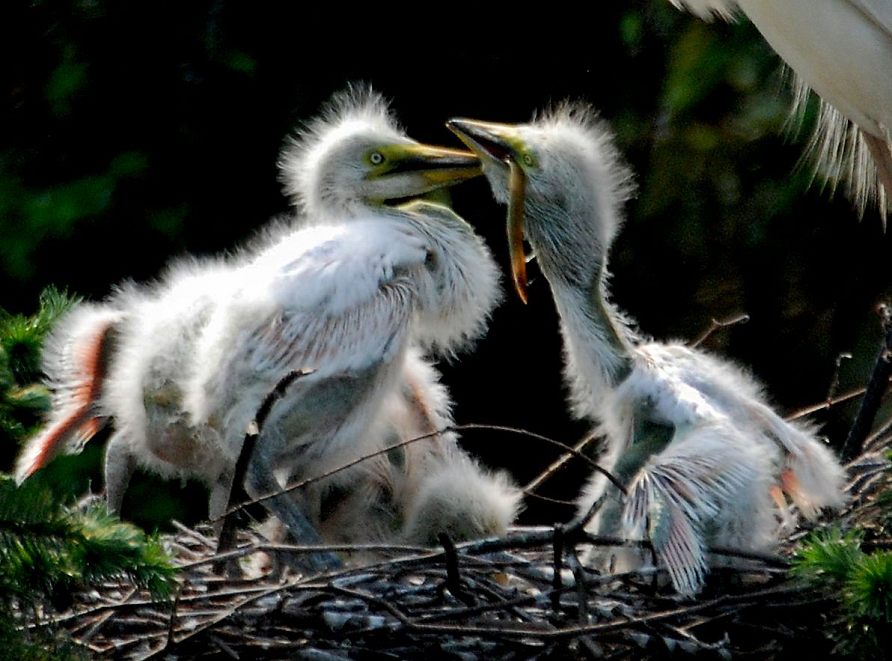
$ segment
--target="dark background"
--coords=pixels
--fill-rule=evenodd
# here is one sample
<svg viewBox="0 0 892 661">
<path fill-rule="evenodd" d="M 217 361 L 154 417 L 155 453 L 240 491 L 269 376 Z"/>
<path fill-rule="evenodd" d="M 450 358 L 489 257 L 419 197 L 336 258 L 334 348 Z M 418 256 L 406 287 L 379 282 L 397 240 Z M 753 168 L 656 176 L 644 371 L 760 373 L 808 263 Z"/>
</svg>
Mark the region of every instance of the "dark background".
<svg viewBox="0 0 892 661">
<path fill-rule="evenodd" d="M 841 392 L 864 384 L 881 338 L 874 306 L 892 292 L 890 239 L 874 211 L 859 219 L 846 199 L 809 183 L 810 167 L 798 165 L 809 130 L 784 131 L 790 102 L 779 62 L 749 23 L 708 25 L 674 10 L 666 0 L 593 2 L 597 21 L 570 14 L 516 15 L 527 23 L 508 24 L 509 13 L 429 7 L 427 17 L 360 15 L 338 4 L 315 16 L 299 3 L 198 2 L 17 1 L 0 10 L 0 308 L 31 313 L 41 290 L 51 283 L 88 298 L 101 298 L 121 279 L 149 280 L 176 254 L 216 254 L 232 248 L 287 205 L 277 180 L 276 158 L 286 134 L 350 81 L 366 81 L 393 100 L 394 109 L 412 136 L 426 142 L 456 144 L 442 122 L 455 115 L 510 122 L 527 120 L 535 109 L 567 97 L 589 100 L 611 124 L 639 179 L 639 194 L 627 207 L 628 219 L 612 253 L 614 300 L 656 338 L 696 338 L 716 319 L 746 312 L 752 320 L 714 334 L 706 345 L 752 368 L 783 412 L 822 401 L 833 383 L 837 355 L 850 351 L 838 374 Z M 557 322 L 546 284 L 539 278 L 525 308 L 510 291 L 476 352 L 442 369 L 456 401 L 457 422 L 513 425 L 573 443 L 589 428 L 565 413 Z M 132 488 L 124 514 L 151 527 L 174 517 L 191 521 L 203 514 L 203 490 L 144 480 Z M 557 456 L 555 450 L 529 438 L 494 432 L 467 432 L 464 443 L 489 465 L 508 467 L 522 484 Z M 501 263 L 507 265 L 503 214 L 481 178 L 453 190 L 454 207 L 485 235 Z M 100 479 L 101 438 L 59 472 L 75 492 Z M 815 417 L 835 445 L 840 443 L 855 410 L 842 405 Z M 585 471 L 577 466 L 542 492 L 562 499 L 574 496 Z M 571 510 L 528 500 L 526 522 L 567 518 Z"/>
</svg>

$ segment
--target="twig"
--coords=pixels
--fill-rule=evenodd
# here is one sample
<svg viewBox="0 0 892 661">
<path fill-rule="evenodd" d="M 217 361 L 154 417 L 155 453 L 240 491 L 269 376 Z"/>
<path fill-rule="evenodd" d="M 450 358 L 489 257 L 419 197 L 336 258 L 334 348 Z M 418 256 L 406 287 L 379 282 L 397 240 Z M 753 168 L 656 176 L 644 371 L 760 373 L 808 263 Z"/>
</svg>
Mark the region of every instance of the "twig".
<svg viewBox="0 0 892 661">
<path fill-rule="evenodd" d="M 606 500 L 608 494 L 604 493 L 594 502 L 586 512 L 572 520 L 567 526 L 566 532 L 575 540 L 578 535 L 583 531 L 586 526 L 600 509 Z M 622 494 L 626 495 L 625 489 Z"/>
<path fill-rule="evenodd" d="M 458 558 L 455 545 L 451 539 L 445 532 L 438 533 L 438 539 L 444 550 L 444 557 L 447 574 L 446 581 L 446 586 L 453 595 L 468 606 L 474 605 L 474 599 L 468 596 L 462 586 L 459 569 Z"/>
<path fill-rule="evenodd" d="M 803 418 L 820 411 L 828 410 L 833 407 L 857 398 L 865 394 L 867 388 L 858 388 L 827 401 L 800 409 L 786 416 L 786 420 L 791 421 Z"/>
<path fill-rule="evenodd" d="M 881 316 L 884 334 L 884 340 L 866 389 L 866 391 L 856 418 L 843 446 L 842 455 L 844 459 L 850 459 L 860 454 L 864 442 L 872 426 L 881 401 L 888 387 L 889 379 L 892 374 L 892 308 L 888 305 L 884 304 L 879 306 L 878 312 Z"/>
<path fill-rule="evenodd" d="M 352 461 L 324 473 L 289 485 L 285 488 L 240 504 L 227 510 L 223 516 L 228 516 L 237 511 L 304 487 L 337 474 L 365 461 L 411 444 L 439 436 L 445 433 L 478 430 L 498 431 L 526 436 L 560 447 L 585 462 L 594 470 L 602 474 L 618 489 L 625 493 L 624 488 L 619 480 L 608 471 L 589 458 L 564 443 L 548 437 L 521 429 L 497 425 L 471 423 L 460 425 L 452 425 L 437 431 L 386 446 L 379 450 L 362 456 Z"/>
<path fill-rule="evenodd" d="M 575 549 L 570 549 L 566 555 L 567 559 L 567 563 L 574 577 L 577 594 L 578 611 L 578 619 L 581 624 L 587 624 L 589 619 L 588 602 L 588 596 L 586 592 L 586 580 L 585 571 L 578 557 Z"/>
<path fill-rule="evenodd" d="M 239 610 L 250 603 L 252 603 L 266 596 L 274 594 L 281 591 L 284 586 L 278 586 L 264 591 L 259 594 L 249 597 L 225 610 L 209 621 L 193 629 L 185 636 L 178 641 L 170 639 L 165 647 L 154 651 L 145 658 L 149 659 L 157 656 L 172 646 L 180 645 L 187 640 L 194 637 L 208 629 L 231 617 Z"/>
<path fill-rule="evenodd" d="M 594 440 L 598 438 L 597 434 L 589 434 L 574 445 L 571 452 L 564 453 L 535 478 L 522 488 L 526 494 L 531 494 L 554 475 L 574 457 L 576 453 L 582 452 L 582 450 Z"/>
<path fill-rule="evenodd" d="M 232 659 L 238 660 L 240 657 L 231 647 L 224 642 L 217 636 L 209 635 L 209 639 L 227 656 Z"/>
<path fill-rule="evenodd" d="M 723 320 L 712 319 L 710 327 L 703 332 L 700 336 L 690 343 L 691 347 L 695 348 L 699 346 L 704 342 L 715 332 L 720 329 L 729 327 L 734 325 L 747 323 L 750 319 L 749 314 L 742 313 Z"/>
<path fill-rule="evenodd" d="M 850 359 L 854 356 L 848 352 L 843 352 L 838 354 L 835 363 L 835 367 L 826 398 L 827 403 L 831 402 L 836 395 L 836 391 L 839 386 L 842 361 Z"/>
<path fill-rule="evenodd" d="M 293 382 L 299 378 L 310 374 L 315 370 L 292 370 L 278 382 L 272 391 L 267 394 L 257 412 L 252 422 L 248 425 L 241 450 L 235 466 L 230 492 L 217 547 L 219 553 L 235 547 L 237 519 L 234 509 L 238 500 L 242 500 L 243 486 L 249 465 L 253 456 L 255 446 L 268 416 L 274 404 L 282 397 Z M 215 571 L 220 572 L 224 571 L 226 565 L 220 564 L 215 567 Z"/>
<path fill-rule="evenodd" d="M 577 505 L 576 501 L 571 501 L 544 496 L 536 493 L 529 492 L 523 489 L 524 497 L 542 501 L 555 505 L 566 507 L 576 507 Z"/>
<path fill-rule="evenodd" d="M 164 648 L 167 649 L 171 645 L 174 638 L 174 634 L 177 612 L 179 605 L 179 601 L 182 590 L 182 586 L 180 584 L 177 588 L 173 602 L 171 606 L 171 612 L 168 625 L 166 642 Z"/>
<path fill-rule="evenodd" d="M 560 606 L 560 593 L 563 587 L 561 573 L 563 563 L 564 541 L 564 533 L 562 524 L 555 524 L 553 536 L 553 566 L 554 574 L 552 584 L 553 591 L 551 597 L 552 611 L 559 612 Z"/>
</svg>

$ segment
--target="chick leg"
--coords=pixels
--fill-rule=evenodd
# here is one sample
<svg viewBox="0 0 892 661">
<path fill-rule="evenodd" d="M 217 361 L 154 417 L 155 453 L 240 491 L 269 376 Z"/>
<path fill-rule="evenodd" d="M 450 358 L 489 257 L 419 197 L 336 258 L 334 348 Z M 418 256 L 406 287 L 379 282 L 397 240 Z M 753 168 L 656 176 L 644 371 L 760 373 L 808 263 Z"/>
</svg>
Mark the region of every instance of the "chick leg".
<svg viewBox="0 0 892 661">
<path fill-rule="evenodd" d="M 214 523 L 214 532 L 219 536 L 224 525 L 225 518 L 224 515 L 231 504 L 231 495 L 233 486 L 233 473 L 229 470 L 224 470 L 216 479 L 210 490 L 209 503 L 209 519 Z"/>
<path fill-rule="evenodd" d="M 277 495 L 263 501 L 264 506 L 285 525 L 293 539 L 302 544 L 317 545 L 325 544 L 319 534 L 293 499 L 287 493 Z M 268 456 L 269 449 L 265 448 L 261 438 L 248 465 L 245 483 L 245 488 L 251 498 L 256 499 L 280 492 L 284 489 L 274 477 L 273 465 Z M 306 557 L 307 564 L 315 571 L 326 571 L 340 567 L 342 563 L 337 556 L 329 552 L 317 552 Z"/>
<path fill-rule="evenodd" d="M 120 514 L 123 501 L 129 482 L 136 467 L 136 463 L 127 438 L 122 432 L 114 432 L 107 445 L 104 470 L 106 490 L 106 500 L 109 511 L 115 514 Z"/>
</svg>

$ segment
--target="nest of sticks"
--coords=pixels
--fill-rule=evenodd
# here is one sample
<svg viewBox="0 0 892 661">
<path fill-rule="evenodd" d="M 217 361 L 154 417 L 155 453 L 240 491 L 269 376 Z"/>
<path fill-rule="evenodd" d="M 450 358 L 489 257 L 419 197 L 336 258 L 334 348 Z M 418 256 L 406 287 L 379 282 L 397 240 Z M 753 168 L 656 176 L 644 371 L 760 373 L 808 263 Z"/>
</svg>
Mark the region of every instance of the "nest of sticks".
<svg viewBox="0 0 892 661">
<path fill-rule="evenodd" d="M 181 525 L 164 540 L 180 571 L 175 596 L 161 603 L 125 581 L 107 583 L 77 595 L 68 612 L 44 612 L 41 622 L 22 622 L 24 627 L 58 626 L 95 658 L 152 659 L 392 659 L 639 658 L 695 655 L 702 658 L 777 657 L 789 654 L 826 656 L 830 644 L 819 632 L 840 614 L 828 596 L 789 576 L 790 557 L 806 531 L 800 529 L 779 545 L 776 554 L 767 555 L 712 548 L 713 558 L 735 557 L 733 566 L 714 569 L 703 592 L 695 600 L 674 595 L 663 570 L 649 568 L 622 574 L 603 574 L 582 565 L 579 558 L 588 545 L 635 545 L 647 550 L 647 543 L 604 538 L 585 532 L 585 516 L 562 526 L 514 528 L 503 538 L 456 544 L 442 536 L 439 550 L 393 546 L 326 546 L 360 559 L 335 572 L 305 576 L 291 568 L 294 557 L 320 548 L 271 543 L 253 529 L 233 532 L 234 548 L 221 554 L 209 527 L 191 529 Z M 886 456 L 892 439 L 892 420 L 867 436 L 892 373 L 892 335 L 890 331 L 847 445 L 851 498 L 845 511 L 816 525 L 863 530 L 867 546 L 892 547 L 877 498 L 892 481 Z"/>
</svg>

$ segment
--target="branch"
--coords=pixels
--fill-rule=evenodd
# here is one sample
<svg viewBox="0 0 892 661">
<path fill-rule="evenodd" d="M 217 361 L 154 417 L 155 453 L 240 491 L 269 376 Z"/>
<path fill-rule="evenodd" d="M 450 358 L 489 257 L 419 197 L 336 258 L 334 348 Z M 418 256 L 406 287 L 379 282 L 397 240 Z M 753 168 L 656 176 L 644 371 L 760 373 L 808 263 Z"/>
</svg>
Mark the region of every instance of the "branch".
<svg viewBox="0 0 892 661">
<path fill-rule="evenodd" d="M 882 399 L 888 388 L 889 380 L 892 375 L 892 308 L 886 304 L 881 304 L 877 310 L 881 316 L 884 333 L 884 342 L 879 353 L 857 416 L 843 446 L 842 455 L 844 459 L 850 459 L 860 454 L 865 440 L 871 429 Z"/>
<path fill-rule="evenodd" d="M 315 370 L 292 370 L 276 384 L 275 388 L 266 396 L 258 410 L 254 419 L 248 426 L 244 440 L 234 471 L 229 498 L 217 547 L 218 553 L 235 547 L 237 521 L 235 515 L 237 501 L 240 500 L 247 469 L 252 459 L 255 446 L 268 416 L 274 404 L 282 397 L 293 382 L 299 378 L 310 374 Z M 221 565 L 215 569 L 219 572 L 225 568 Z"/>
<path fill-rule="evenodd" d="M 710 327 L 703 332 L 700 336 L 690 343 L 691 348 L 695 348 L 699 346 L 704 342 L 715 332 L 720 329 L 729 327 L 734 325 L 747 323 L 750 319 L 749 315 L 745 313 L 741 313 L 723 320 L 712 319 Z"/>
<path fill-rule="evenodd" d="M 592 469 L 602 474 L 619 490 L 625 495 L 626 489 L 619 480 L 608 471 L 586 456 L 564 443 L 548 437 L 521 429 L 498 425 L 470 423 L 461 425 L 454 425 L 404 441 L 388 445 L 377 451 L 362 456 L 350 462 L 316 476 L 299 481 L 273 493 L 262 496 L 227 509 L 223 516 L 227 517 L 237 511 L 304 487 L 308 485 L 328 478 L 365 461 L 411 444 L 437 437 L 445 433 L 482 430 L 506 432 L 525 436 L 551 444 L 559 447 L 588 464 Z"/>
</svg>

